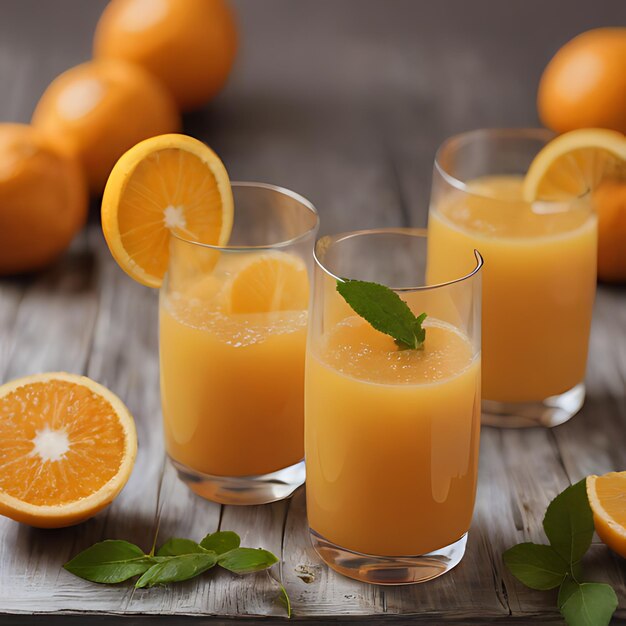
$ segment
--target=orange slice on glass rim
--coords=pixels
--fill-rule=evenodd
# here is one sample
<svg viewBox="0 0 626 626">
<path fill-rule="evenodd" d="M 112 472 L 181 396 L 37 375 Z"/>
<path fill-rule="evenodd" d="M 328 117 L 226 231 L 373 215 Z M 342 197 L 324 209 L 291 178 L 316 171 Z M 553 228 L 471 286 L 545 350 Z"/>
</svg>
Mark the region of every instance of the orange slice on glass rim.
<svg viewBox="0 0 626 626">
<path fill-rule="evenodd" d="M 601 182 L 609 178 L 621 177 L 626 167 L 626 137 L 620 132 L 604 129 L 591 129 L 576 130 L 562 134 L 546 144 L 533 160 L 524 179 L 523 190 L 524 199 L 530 203 L 538 200 L 551 201 L 564 201 L 582 196 L 597 189 Z"/>
<path fill-rule="evenodd" d="M 49 373 L 30 376 L 12 381 L 0 386 L 0 514 L 33 526 L 49 528 L 73 525 L 94 515 L 112 501 L 125 485 L 133 468 L 137 447 L 136 431 L 133 418 L 119 398 L 103 386 L 86 377 L 67 373 Z"/>
<path fill-rule="evenodd" d="M 218 156 L 205 144 L 191 137 L 178 134 L 168 134 L 154 137 L 141 142 L 125 153 L 118 161 L 111 172 L 104 191 L 101 214 L 103 231 L 111 253 L 122 269 L 135 280 L 149 287 L 159 287 L 168 266 L 170 235 L 174 233 L 188 240 L 213 245 L 224 245 L 228 242 L 233 222 L 233 196 L 227 172 Z"/>
</svg>

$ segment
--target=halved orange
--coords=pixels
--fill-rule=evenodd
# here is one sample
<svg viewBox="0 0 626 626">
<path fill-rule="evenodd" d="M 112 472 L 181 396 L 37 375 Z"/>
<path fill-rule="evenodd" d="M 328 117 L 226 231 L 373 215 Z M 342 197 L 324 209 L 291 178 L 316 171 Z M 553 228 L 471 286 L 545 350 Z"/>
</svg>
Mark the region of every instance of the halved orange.
<svg viewBox="0 0 626 626">
<path fill-rule="evenodd" d="M 229 313 L 257 313 L 279 311 L 294 311 L 307 309 L 309 293 L 309 284 L 306 266 L 300 258 L 292 254 L 283 252 L 270 252 L 253 256 L 234 277 L 230 286 Z"/>
<path fill-rule="evenodd" d="M 86 377 L 64 373 L 48 373 L 24 377 L 0 386 L 0 514 L 36 527 L 60 527 L 72 525 L 91 517 L 111 502 L 126 484 L 132 470 L 137 450 L 137 440 L 133 418 L 119 398 L 103 386 Z"/>
<path fill-rule="evenodd" d="M 592 475 L 587 478 L 586 483 L 588 499 L 593 512 L 595 529 L 601 540 L 610 548 L 626 559 L 626 471 L 620 472 L 611 472 L 601 476 Z"/>
<path fill-rule="evenodd" d="M 106 184 L 102 202 L 102 226 L 110 251 L 122 269 L 138 282 L 151 287 L 159 287 L 167 268 L 171 232 L 186 239 L 206 244 L 223 245 L 227 243 L 232 228 L 233 216 L 233 196 L 227 172 L 219 157 L 207 146 L 194 138 L 178 134 L 168 134 L 154 137 L 141 142 L 124 154 L 115 165 Z"/>
<path fill-rule="evenodd" d="M 621 175 L 626 165 L 626 137 L 620 132 L 604 129 L 579 129 L 560 135 L 548 143 L 533 160 L 526 174 L 523 187 L 524 198 L 528 203 L 538 200 L 553 201 L 561 201 L 579 197 L 596 189 L 603 180 Z"/>
</svg>

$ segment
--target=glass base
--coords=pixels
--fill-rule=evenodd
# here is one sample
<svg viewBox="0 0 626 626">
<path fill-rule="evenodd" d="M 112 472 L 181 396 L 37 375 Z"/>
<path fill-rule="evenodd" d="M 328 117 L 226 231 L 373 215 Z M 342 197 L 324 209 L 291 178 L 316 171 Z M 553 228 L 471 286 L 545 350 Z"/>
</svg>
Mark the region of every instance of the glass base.
<svg viewBox="0 0 626 626">
<path fill-rule="evenodd" d="M 389 557 L 363 554 L 343 548 L 329 541 L 317 533 L 313 529 L 309 529 L 311 541 L 315 550 L 321 558 L 330 568 L 347 577 L 367 583 L 383 585 L 403 585 L 424 582 L 438 577 L 454 568 L 463 559 L 467 540 L 467 533 L 454 543 L 433 552 L 416 556 L 395 556 Z"/>
<path fill-rule="evenodd" d="M 221 504 L 236 505 L 256 505 L 274 502 L 289 497 L 305 480 L 305 467 L 304 460 L 278 471 L 262 475 L 233 477 L 209 475 L 194 470 L 169 457 L 181 480 L 195 493 L 204 498 Z"/>
<path fill-rule="evenodd" d="M 542 401 L 533 402 L 506 403 L 487 400 L 482 400 L 482 424 L 499 427 L 522 428 L 539 426 L 546 427 L 553 427 L 565 423 L 579 411 L 583 405 L 585 398 L 585 387 L 583 382 L 561 394 L 549 397 Z"/>
</svg>

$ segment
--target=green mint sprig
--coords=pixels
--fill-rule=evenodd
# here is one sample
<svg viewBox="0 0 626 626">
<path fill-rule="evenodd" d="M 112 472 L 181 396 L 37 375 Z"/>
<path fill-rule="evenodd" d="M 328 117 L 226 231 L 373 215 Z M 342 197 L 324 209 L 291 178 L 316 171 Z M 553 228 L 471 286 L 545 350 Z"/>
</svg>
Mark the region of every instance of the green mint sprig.
<svg viewBox="0 0 626 626">
<path fill-rule="evenodd" d="M 68 572 L 88 581 L 105 584 L 117 584 L 136 577 L 135 588 L 146 588 L 192 579 L 217 565 L 239 575 L 267 570 L 279 561 L 277 557 L 268 550 L 240 547 L 240 537 L 233 531 L 219 531 L 207 535 L 199 543 L 183 538 L 171 538 L 157 550 L 146 554 L 137 545 L 121 540 L 106 540 L 95 544 L 80 553 L 63 566 Z M 292 616 L 289 598 L 283 585 L 279 583 L 279 600 L 287 610 L 288 617 Z"/>
<path fill-rule="evenodd" d="M 544 516 L 543 527 L 550 544 L 521 543 L 505 551 L 503 555 L 504 562 L 513 575 L 525 585 L 533 589 L 544 590 L 559 588 L 558 606 L 568 626 L 604 626 L 609 624 L 618 604 L 617 596 L 610 584 L 582 582 L 583 577 L 581 560 L 591 545 L 594 529 L 593 515 L 588 501 L 585 478 L 565 490 L 551 501 Z"/>
<path fill-rule="evenodd" d="M 425 312 L 416 317 L 407 304 L 394 291 L 383 285 L 377 283 L 357 280 L 344 279 L 337 281 L 336 289 L 352 309 L 375 329 L 392 337 L 400 349 L 423 349 L 426 333 L 426 329 L 421 325 L 427 316 Z"/>
</svg>

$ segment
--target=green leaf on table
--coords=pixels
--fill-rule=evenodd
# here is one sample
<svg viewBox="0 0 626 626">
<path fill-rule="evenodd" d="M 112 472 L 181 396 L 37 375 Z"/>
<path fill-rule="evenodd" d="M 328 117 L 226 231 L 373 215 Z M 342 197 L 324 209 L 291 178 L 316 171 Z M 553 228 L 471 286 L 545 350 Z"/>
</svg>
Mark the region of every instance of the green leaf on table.
<svg viewBox="0 0 626 626">
<path fill-rule="evenodd" d="M 529 587 L 542 590 L 552 589 L 560 585 L 558 597 L 558 604 L 562 614 L 569 626 L 607 626 L 618 605 L 616 594 L 609 585 L 600 583 L 580 583 L 583 567 L 581 560 L 591 544 L 594 530 L 593 516 L 586 493 L 586 480 L 582 480 L 566 489 L 551 502 L 544 517 L 543 526 L 551 546 L 526 543 L 512 547 L 503 554 L 505 564 L 518 579 Z"/>
<path fill-rule="evenodd" d="M 561 585 L 559 589 L 558 598 L 558 605 L 560 609 L 563 605 L 572 594 L 578 590 L 579 584 L 576 579 L 571 576 L 567 576 Z"/>
<path fill-rule="evenodd" d="M 112 584 L 122 582 L 147 571 L 155 563 L 137 546 L 124 540 L 106 540 L 95 544 L 80 553 L 63 566 L 69 572 L 84 579 L 97 583 Z"/>
<path fill-rule="evenodd" d="M 220 566 L 232 572 L 239 574 L 245 574 L 260 571 L 267 569 L 278 562 L 277 556 L 268 551 L 263 549 L 243 548 L 239 547 L 223 554 L 219 558 L 218 562 Z"/>
<path fill-rule="evenodd" d="M 522 543 L 512 547 L 503 554 L 504 562 L 513 575 L 528 587 L 539 590 L 548 590 L 558 587 L 564 580 L 569 570 L 569 564 L 550 546 L 531 543 Z"/>
<path fill-rule="evenodd" d="M 217 554 L 206 551 L 202 553 L 185 554 L 177 556 L 166 557 L 160 562 L 155 564 L 142 575 L 136 583 L 135 588 L 152 587 L 156 585 L 160 585 L 187 580 L 196 576 L 213 567 L 217 562 Z"/>
<path fill-rule="evenodd" d="M 352 309 L 375 329 L 393 337 L 400 349 L 421 349 L 425 340 L 426 332 L 422 325 L 427 316 L 423 313 L 416 317 L 407 304 L 394 291 L 383 285 L 376 283 L 357 280 L 343 279 L 337 281 L 336 289 Z"/>
<path fill-rule="evenodd" d="M 165 557 L 170 556 L 177 556 L 186 554 L 201 553 L 207 552 L 199 544 L 191 540 L 182 538 L 172 538 L 161 546 L 156 553 L 156 555 Z"/>
<path fill-rule="evenodd" d="M 92 582 L 114 584 L 139 576 L 135 584 L 136 588 L 152 587 L 191 579 L 214 567 L 218 562 L 224 568 L 238 574 L 244 574 L 267 570 L 278 561 L 276 556 L 264 549 L 241 548 L 239 535 L 231 531 L 220 531 L 206 535 L 200 544 L 186 538 L 172 538 L 165 542 L 154 555 L 145 553 L 137 546 L 124 540 L 108 540 L 92 545 L 63 566 L 67 571 L 77 576 Z M 279 600 L 290 617 L 291 607 L 288 595 L 283 585 L 271 577 L 279 586 Z"/>
<path fill-rule="evenodd" d="M 559 594 L 559 606 L 562 614 L 569 626 L 608 626 L 618 605 L 618 599 L 611 586 L 601 583 L 576 583 L 570 577 Z"/>
<path fill-rule="evenodd" d="M 276 581 L 279 587 L 279 601 L 281 605 L 285 608 L 288 618 L 291 618 L 292 613 L 290 599 L 286 590 L 283 584 L 277 581 Z"/>
<path fill-rule="evenodd" d="M 579 561 L 590 547 L 594 531 L 593 515 L 588 501 L 586 489 L 586 481 L 584 479 L 569 487 L 553 499 L 547 509 L 543 522 L 544 530 L 552 546 L 560 556 L 568 562 L 573 564 Z"/>
<path fill-rule="evenodd" d="M 199 544 L 204 549 L 212 551 L 219 555 L 239 547 L 240 545 L 240 538 L 238 534 L 232 531 L 217 531 L 217 532 L 206 535 Z"/>
</svg>

